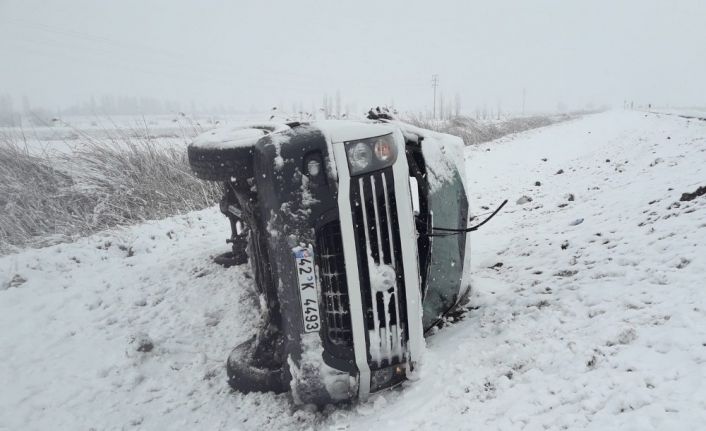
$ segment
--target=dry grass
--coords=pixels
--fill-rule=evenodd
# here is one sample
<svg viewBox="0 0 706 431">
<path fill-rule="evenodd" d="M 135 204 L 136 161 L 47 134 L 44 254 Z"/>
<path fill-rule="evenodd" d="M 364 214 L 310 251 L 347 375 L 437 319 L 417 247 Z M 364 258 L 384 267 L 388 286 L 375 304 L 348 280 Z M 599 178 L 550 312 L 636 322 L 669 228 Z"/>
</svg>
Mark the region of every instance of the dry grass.
<svg viewBox="0 0 706 431">
<path fill-rule="evenodd" d="M 213 205 L 219 199 L 221 192 L 217 184 L 204 182 L 194 177 L 189 169 L 185 149 L 161 145 L 146 134 L 135 139 L 135 133 L 117 131 L 107 139 L 81 135 L 73 151 L 53 155 L 35 154 L 27 150 L 20 138 L 10 135 L 0 135 L 0 254 L 5 254 L 24 246 L 41 246 L 66 241 L 110 227 L 132 224 L 149 219 L 156 219 Z"/>
<path fill-rule="evenodd" d="M 133 224 L 149 219 L 157 219 L 213 205 L 221 196 L 219 184 L 198 180 L 190 171 L 184 146 L 167 146 L 152 135 L 148 129 L 123 129 L 117 126 L 104 130 L 97 136 L 73 129 L 70 144 L 74 150 L 52 155 L 27 151 L 23 135 L 0 133 L 0 254 L 6 254 L 25 246 L 38 247 L 71 240 L 110 227 Z M 525 117 L 494 123 L 480 122 L 468 117 L 457 117 L 444 121 L 430 121 L 412 118 L 407 120 L 418 126 L 459 136 L 469 145 L 489 141 L 508 134 L 550 124 L 562 119 L 543 117 Z M 193 135 L 200 130 L 182 130 L 182 136 Z"/>
<path fill-rule="evenodd" d="M 520 132 L 535 128 L 547 126 L 556 122 L 566 120 L 573 117 L 567 115 L 554 117 L 540 116 L 510 118 L 502 121 L 494 122 L 490 122 L 478 121 L 470 117 L 460 116 L 441 121 L 439 120 L 429 120 L 418 118 L 412 118 L 408 120 L 413 124 L 420 127 L 461 137 L 466 145 L 472 145 L 494 140 L 506 135 Z"/>
</svg>

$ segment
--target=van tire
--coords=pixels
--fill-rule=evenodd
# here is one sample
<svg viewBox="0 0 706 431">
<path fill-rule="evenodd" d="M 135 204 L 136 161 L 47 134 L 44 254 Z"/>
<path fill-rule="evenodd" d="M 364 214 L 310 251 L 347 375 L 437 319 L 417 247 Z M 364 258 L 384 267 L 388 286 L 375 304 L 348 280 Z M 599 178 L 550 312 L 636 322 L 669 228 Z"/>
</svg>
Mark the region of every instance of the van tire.
<svg viewBox="0 0 706 431">
<path fill-rule="evenodd" d="M 259 392 L 266 392 L 271 391 L 277 393 L 281 393 L 285 392 L 289 389 L 288 385 L 284 382 L 282 364 L 274 365 L 276 364 L 265 364 L 271 362 L 272 358 L 265 358 L 261 348 L 258 349 L 258 343 L 257 336 L 255 336 L 240 344 L 234 348 L 228 358 L 226 367 L 229 385 L 235 390 L 242 393 Z"/>
<path fill-rule="evenodd" d="M 235 179 L 245 179 L 253 177 L 253 157 L 255 145 L 250 146 L 241 146 L 233 148 L 206 148 L 190 145 L 187 150 L 190 167 L 197 177 L 204 180 L 213 181 L 232 181 Z"/>
<path fill-rule="evenodd" d="M 231 181 L 248 179 L 253 177 L 254 173 L 253 163 L 255 147 L 261 138 L 270 134 L 288 129 L 288 125 L 268 123 L 264 124 L 256 124 L 228 129 L 228 133 L 224 137 L 220 137 L 216 131 L 206 132 L 202 141 L 197 138 L 195 142 L 189 145 L 187 150 L 190 166 L 198 178 L 210 181 Z M 237 139 L 240 133 L 247 134 L 241 139 Z M 233 138 L 238 141 L 236 145 L 232 145 Z M 251 135 L 256 130 L 255 137 Z M 259 131 L 262 135 L 257 137 Z"/>
</svg>

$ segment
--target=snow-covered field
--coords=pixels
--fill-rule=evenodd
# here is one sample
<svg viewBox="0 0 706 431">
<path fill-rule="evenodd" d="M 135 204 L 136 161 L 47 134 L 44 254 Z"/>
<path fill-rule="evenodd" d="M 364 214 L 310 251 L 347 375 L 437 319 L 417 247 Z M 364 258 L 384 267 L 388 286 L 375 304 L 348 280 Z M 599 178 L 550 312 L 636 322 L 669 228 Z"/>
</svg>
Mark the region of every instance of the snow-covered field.
<svg viewBox="0 0 706 431">
<path fill-rule="evenodd" d="M 683 108 L 679 109 L 669 108 L 656 108 L 651 111 L 656 113 L 673 115 L 696 119 L 701 119 L 703 122 L 706 117 L 706 108 Z"/>
<path fill-rule="evenodd" d="M 427 353 L 417 380 L 358 405 L 317 410 L 293 407 L 285 395 L 231 393 L 225 381 L 224 361 L 231 347 L 249 337 L 258 308 L 251 293 L 252 277 L 245 267 L 223 269 L 211 263 L 210 257 L 226 249 L 227 223 L 215 208 L 129 228 L 101 233 L 72 243 L 0 257 L 0 430 L 69 429 L 442 429 L 700 429 L 706 421 L 706 283 L 706 195 L 680 203 L 680 195 L 706 185 L 706 122 L 664 115 L 613 111 L 530 131 L 466 150 L 471 202 L 477 214 L 509 198 L 507 209 L 473 236 L 472 277 L 475 291 L 465 318 L 427 338 Z M 523 195 L 532 201 L 518 203 Z"/>
<path fill-rule="evenodd" d="M 7 140 L 15 143 L 35 154 L 67 153 L 82 147 L 91 142 L 105 142 L 115 145 L 124 145 L 130 141 L 143 141 L 148 140 L 161 146 L 184 146 L 200 133 L 215 127 L 226 124 L 238 124 L 246 122 L 262 122 L 270 117 L 270 113 L 218 115 L 198 115 L 194 116 L 181 113 L 170 115 L 121 115 L 69 116 L 46 121 L 42 125 L 34 124 L 26 118 L 22 121 L 22 126 L 0 126 L 0 141 Z"/>
</svg>

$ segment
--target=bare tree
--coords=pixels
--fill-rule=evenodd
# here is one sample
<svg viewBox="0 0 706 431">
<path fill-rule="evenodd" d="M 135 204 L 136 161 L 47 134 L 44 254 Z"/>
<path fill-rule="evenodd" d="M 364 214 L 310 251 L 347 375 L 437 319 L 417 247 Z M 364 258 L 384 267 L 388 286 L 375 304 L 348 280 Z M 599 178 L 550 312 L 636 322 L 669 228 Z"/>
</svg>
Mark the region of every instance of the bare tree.
<svg viewBox="0 0 706 431">
<path fill-rule="evenodd" d="M 436 94 L 439 83 L 438 75 L 434 74 L 433 76 L 432 74 L 432 85 L 434 97 L 433 102 L 433 112 L 432 114 L 435 119 L 436 115 Z"/>
<path fill-rule="evenodd" d="M 329 107 L 328 102 L 329 98 L 327 94 L 325 92 L 323 98 L 323 103 L 322 108 L 324 119 L 328 119 L 329 113 Z"/>
<path fill-rule="evenodd" d="M 341 109 L 341 98 L 340 91 L 338 90 L 336 91 L 335 102 L 335 106 L 336 118 L 340 119 L 342 114 Z"/>
</svg>

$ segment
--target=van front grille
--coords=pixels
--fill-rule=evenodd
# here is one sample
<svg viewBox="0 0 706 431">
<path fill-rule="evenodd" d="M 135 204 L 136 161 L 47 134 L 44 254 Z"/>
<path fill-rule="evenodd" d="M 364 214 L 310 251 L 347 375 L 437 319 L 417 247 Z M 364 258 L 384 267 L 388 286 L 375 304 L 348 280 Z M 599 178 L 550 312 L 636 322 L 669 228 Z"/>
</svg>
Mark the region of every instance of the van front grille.
<svg viewBox="0 0 706 431">
<path fill-rule="evenodd" d="M 404 361 L 407 337 L 405 289 L 392 168 L 351 178 L 351 203 L 359 269 L 360 283 L 369 344 L 368 353 L 368 361 L 372 369 L 376 369 L 396 364 Z"/>
<path fill-rule="evenodd" d="M 340 221 L 336 220 L 326 224 L 317 231 L 317 257 L 322 288 L 322 297 L 324 304 L 324 313 L 326 317 L 326 333 L 329 341 L 333 344 L 340 347 L 352 347 L 353 343 L 350 310 L 340 225 Z"/>
</svg>

